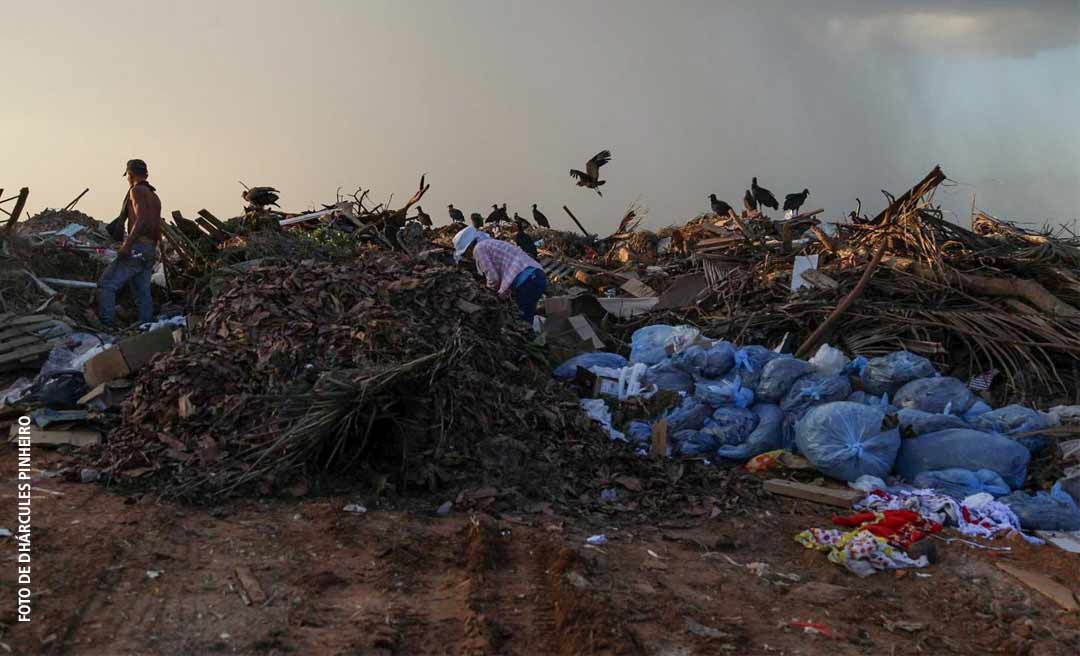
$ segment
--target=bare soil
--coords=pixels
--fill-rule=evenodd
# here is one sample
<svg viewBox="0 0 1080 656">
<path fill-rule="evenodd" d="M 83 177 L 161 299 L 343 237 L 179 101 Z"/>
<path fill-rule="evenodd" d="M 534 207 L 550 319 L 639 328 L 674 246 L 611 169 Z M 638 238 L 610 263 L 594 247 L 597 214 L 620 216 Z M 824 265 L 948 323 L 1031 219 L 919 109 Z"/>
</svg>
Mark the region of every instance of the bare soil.
<svg viewBox="0 0 1080 656">
<path fill-rule="evenodd" d="M 121 496 L 103 486 L 42 478 L 33 484 L 33 622 L 15 622 L 15 541 L 0 540 L 0 646 L 8 653 L 87 656 L 219 654 L 334 656 L 444 654 L 656 654 L 1028 654 L 1034 656 L 1080 653 L 1080 619 L 994 567 L 1000 560 L 1049 575 L 1077 590 L 1080 558 L 1050 546 L 1033 548 L 1018 540 L 994 542 L 1012 551 L 994 552 L 939 542 L 940 562 L 926 569 L 859 579 L 791 540 L 796 532 L 810 526 L 828 526 L 831 510 L 787 498 L 755 514 L 707 513 L 693 507 L 660 520 L 621 505 L 575 512 L 540 504 L 512 512 L 454 512 L 439 518 L 432 503 L 395 511 L 344 512 L 348 498 L 236 500 L 208 509 Z M 10 454 L 0 468 L 8 511 L 0 526 L 14 529 L 15 465 Z M 259 586 L 253 591 L 241 583 L 236 568 L 248 568 Z M 35 463 L 44 471 L 58 454 L 36 450 Z M 609 541 L 601 547 L 585 546 L 587 536 L 603 533 Z"/>
</svg>

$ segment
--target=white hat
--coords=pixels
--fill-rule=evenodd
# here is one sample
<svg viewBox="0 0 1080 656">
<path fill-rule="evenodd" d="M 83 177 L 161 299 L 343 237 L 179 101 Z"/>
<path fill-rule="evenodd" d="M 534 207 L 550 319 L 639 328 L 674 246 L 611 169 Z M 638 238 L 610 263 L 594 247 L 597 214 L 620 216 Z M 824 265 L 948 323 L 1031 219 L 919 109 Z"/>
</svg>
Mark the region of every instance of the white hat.
<svg viewBox="0 0 1080 656">
<path fill-rule="evenodd" d="M 469 247 L 474 242 L 482 241 L 491 237 L 487 234 L 471 226 L 468 226 L 459 231 L 453 238 L 453 242 L 455 250 L 455 261 L 459 263 Z"/>
</svg>

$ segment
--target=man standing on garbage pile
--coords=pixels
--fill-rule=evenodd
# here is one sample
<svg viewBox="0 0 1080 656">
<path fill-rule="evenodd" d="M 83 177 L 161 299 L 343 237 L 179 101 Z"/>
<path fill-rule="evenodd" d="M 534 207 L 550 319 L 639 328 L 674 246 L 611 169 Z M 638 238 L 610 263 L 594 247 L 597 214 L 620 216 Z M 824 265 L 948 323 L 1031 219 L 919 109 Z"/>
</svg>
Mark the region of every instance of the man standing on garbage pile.
<svg viewBox="0 0 1080 656">
<path fill-rule="evenodd" d="M 146 163 L 140 159 L 132 159 L 127 162 L 125 173 L 129 186 L 118 220 L 119 224 L 127 227 L 127 236 L 118 250 L 118 256 L 104 271 L 99 281 L 99 320 L 108 328 L 115 328 L 115 309 L 117 292 L 130 280 L 136 296 L 140 324 L 153 321 L 153 303 L 151 293 L 151 278 L 155 265 L 162 232 L 161 203 L 154 187 L 147 182 L 148 170 Z"/>
<path fill-rule="evenodd" d="M 455 260 L 460 263 L 463 258 L 473 259 L 479 272 L 484 274 L 489 288 L 496 289 L 501 297 L 508 297 L 512 291 L 522 314 L 521 318 L 531 326 L 536 312 L 537 305 L 547 286 L 546 277 L 541 265 L 520 248 L 507 242 L 494 239 L 472 227 L 465 227 L 454 236 Z"/>
</svg>

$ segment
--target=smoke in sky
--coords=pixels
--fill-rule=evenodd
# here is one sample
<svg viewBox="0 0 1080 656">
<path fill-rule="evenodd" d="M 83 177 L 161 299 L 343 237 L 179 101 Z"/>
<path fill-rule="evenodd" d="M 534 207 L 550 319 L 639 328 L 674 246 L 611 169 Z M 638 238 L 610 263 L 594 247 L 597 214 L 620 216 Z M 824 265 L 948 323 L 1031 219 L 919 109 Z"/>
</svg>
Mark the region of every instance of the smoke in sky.
<svg viewBox="0 0 1080 656">
<path fill-rule="evenodd" d="M 938 193 L 946 209 L 964 222 L 974 193 L 981 209 L 1019 221 L 1074 220 L 1080 203 L 1080 4 L 1073 2 L 906 1 L 682 2 L 560 0 L 540 3 L 497 0 L 129 3 L 20 3 L 0 26 L 5 101 L 0 104 L 0 187 L 31 186 L 30 207 L 63 206 L 87 185 L 93 190 L 79 205 L 99 218 L 115 217 L 124 189 L 120 174 L 128 157 L 146 158 L 167 210 L 208 208 L 222 217 L 240 212 L 240 181 L 278 186 L 285 208 L 296 211 L 333 200 L 337 188 L 373 187 L 378 200 L 407 198 L 425 171 L 432 186 L 423 207 L 439 221 L 448 202 L 468 212 L 505 202 L 523 214 L 536 201 L 558 225 L 570 226 L 559 207 L 566 203 L 598 233 L 612 229 L 628 204 L 640 198 L 653 226 L 682 221 L 708 208 L 709 192 L 736 205 L 753 175 L 779 195 L 810 187 L 809 205 L 841 217 L 860 199 L 871 212 L 883 206 L 882 188 L 898 194 L 939 163 L 958 184 Z M 613 151 L 603 198 L 574 186 L 567 173 L 603 147 Z"/>
</svg>

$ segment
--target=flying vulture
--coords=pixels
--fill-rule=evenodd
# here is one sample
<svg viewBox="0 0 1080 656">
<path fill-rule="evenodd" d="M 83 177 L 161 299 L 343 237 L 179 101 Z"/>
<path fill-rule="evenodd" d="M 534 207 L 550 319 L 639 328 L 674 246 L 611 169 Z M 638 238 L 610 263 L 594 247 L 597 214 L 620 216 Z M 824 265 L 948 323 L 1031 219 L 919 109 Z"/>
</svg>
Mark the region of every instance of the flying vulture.
<svg viewBox="0 0 1080 656">
<path fill-rule="evenodd" d="M 272 187 L 260 186 L 247 189 L 241 193 L 242 198 L 252 206 L 258 208 L 266 207 L 270 205 L 279 206 L 277 202 L 279 198 L 279 191 Z"/>
<path fill-rule="evenodd" d="M 454 207 L 451 203 L 448 207 L 448 212 L 452 222 L 455 223 L 464 223 L 465 218 L 462 212 Z"/>
<path fill-rule="evenodd" d="M 751 190 L 754 200 L 762 207 L 770 208 L 774 210 L 779 210 L 779 205 L 772 192 L 765 188 L 758 186 L 756 176 L 752 180 Z"/>
<path fill-rule="evenodd" d="M 744 207 L 748 213 L 752 213 L 757 211 L 758 207 L 757 202 L 749 189 L 747 189 L 743 198 Z"/>
<path fill-rule="evenodd" d="M 715 194 L 710 194 L 711 209 L 717 216 L 726 217 L 733 209 L 729 204 L 717 198 Z"/>
<path fill-rule="evenodd" d="M 604 185 L 607 182 L 599 179 L 599 168 L 611 160 L 611 154 L 609 150 L 603 150 L 590 159 L 587 163 L 584 172 L 574 169 L 570 169 L 570 176 L 577 180 L 577 186 L 584 187 L 595 190 L 602 198 L 602 194 L 597 187 Z"/>
<path fill-rule="evenodd" d="M 537 205 L 535 202 L 532 206 L 532 212 L 535 223 L 539 226 L 545 228 L 550 228 L 550 224 L 546 216 L 542 212 L 537 209 Z"/>
<path fill-rule="evenodd" d="M 797 214 L 802 205 L 804 204 L 809 194 L 808 189 L 804 189 L 801 193 L 787 194 L 782 208 L 786 211 L 790 209 L 793 213 Z"/>
<path fill-rule="evenodd" d="M 416 206 L 417 214 L 415 218 L 419 222 L 426 227 L 431 227 L 433 224 L 430 215 L 429 215 L 423 211 L 421 206 L 418 205 Z"/>
</svg>

